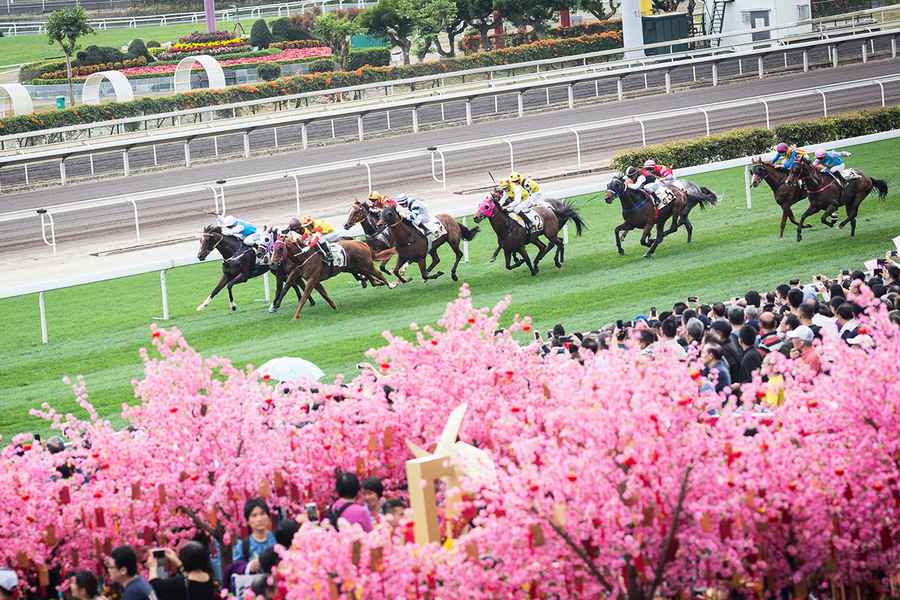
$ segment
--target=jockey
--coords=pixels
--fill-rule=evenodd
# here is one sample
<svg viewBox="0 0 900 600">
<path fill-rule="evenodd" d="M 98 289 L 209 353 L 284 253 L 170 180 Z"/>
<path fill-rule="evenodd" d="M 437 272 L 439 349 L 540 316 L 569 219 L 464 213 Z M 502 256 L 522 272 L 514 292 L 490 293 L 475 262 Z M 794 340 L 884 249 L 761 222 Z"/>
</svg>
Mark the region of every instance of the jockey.
<svg viewBox="0 0 900 600">
<path fill-rule="evenodd" d="M 330 247 L 328 242 L 334 241 L 328 234 L 332 228 L 326 223 L 322 223 L 315 221 L 311 216 L 307 215 L 300 220 L 301 231 L 304 241 L 308 247 L 316 249 L 321 253 L 327 264 L 332 264 L 333 258 Z"/>
<path fill-rule="evenodd" d="M 625 171 L 626 185 L 629 189 L 642 190 L 649 192 L 654 204 L 658 206 L 660 202 L 666 199 L 668 195 L 668 190 L 658 178 L 651 172 L 639 169 L 633 166 L 629 166 Z"/>
<path fill-rule="evenodd" d="M 795 145 L 789 146 L 785 143 L 781 142 L 775 148 L 776 153 L 771 162 L 771 164 L 777 168 L 785 170 L 789 170 L 793 167 L 795 163 L 801 160 L 808 160 L 807 152 L 802 148 Z"/>
<path fill-rule="evenodd" d="M 217 222 L 221 229 L 222 235 L 236 237 L 241 240 L 248 250 L 252 250 L 257 254 L 257 264 L 266 264 L 267 260 L 261 243 L 263 240 L 263 231 L 257 229 L 257 227 L 249 222 L 238 219 L 231 215 L 224 216 L 226 217 L 217 216 Z M 241 252 L 231 259 L 237 261 L 245 252 Z"/>
<path fill-rule="evenodd" d="M 384 207 L 384 202 L 387 198 L 375 190 L 369 193 L 366 204 L 370 210 L 376 211 L 380 212 Z"/>
<path fill-rule="evenodd" d="M 521 186 L 528 192 L 529 198 L 532 203 L 540 201 L 542 195 L 537 181 L 518 172 L 512 172 L 508 180 Z"/>
<path fill-rule="evenodd" d="M 510 213 L 518 214 L 526 225 L 526 229 L 530 228 L 532 224 L 528 218 L 526 212 L 531 206 L 533 202 L 530 191 L 526 187 L 511 179 L 504 179 L 499 182 L 498 188 L 504 192 L 499 202 L 500 206 Z M 518 175 L 521 177 L 517 172 L 512 175 Z"/>
<path fill-rule="evenodd" d="M 393 198 L 397 205 L 403 207 L 407 212 L 407 218 L 428 241 L 429 236 L 425 225 L 430 218 L 428 210 L 424 203 L 420 200 L 411 197 L 402 192 Z"/>
<path fill-rule="evenodd" d="M 654 175 L 657 179 L 665 181 L 674 181 L 674 176 L 673 171 L 671 168 L 664 165 L 659 165 L 652 159 L 648 159 L 644 164 L 641 172 L 646 175 Z"/>
<path fill-rule="evenodd" d="M 821 172 L 828 172 L 842 187 L 846 187 L 848 182 L 844 175 L 846 165 L 843 159 L 851 156 L 851 153 L 843 151 L 827 151 L 823 148 L 818 148 L 815 153 L 816 161 L 812 164 Z"/>
</svg>

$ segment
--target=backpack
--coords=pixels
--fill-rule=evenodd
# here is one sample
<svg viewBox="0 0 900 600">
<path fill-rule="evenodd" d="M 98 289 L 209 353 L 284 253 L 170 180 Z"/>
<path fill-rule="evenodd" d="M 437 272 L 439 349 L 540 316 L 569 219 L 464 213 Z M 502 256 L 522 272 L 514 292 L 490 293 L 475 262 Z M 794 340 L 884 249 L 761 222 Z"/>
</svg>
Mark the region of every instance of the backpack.
<svg viewBox="0 0 900 600">
<path fill-rule="evenodd" d="M 349 507 L 353 505 L 353 502 L 348 502 L 335 512 L 334 508 L 334 504 L 333 504 L 327 508 L 323 516 L 330 522 L 333 528 L 337 531 L 339 530 L 338 521 L 341 516 Z"/>
</svg>

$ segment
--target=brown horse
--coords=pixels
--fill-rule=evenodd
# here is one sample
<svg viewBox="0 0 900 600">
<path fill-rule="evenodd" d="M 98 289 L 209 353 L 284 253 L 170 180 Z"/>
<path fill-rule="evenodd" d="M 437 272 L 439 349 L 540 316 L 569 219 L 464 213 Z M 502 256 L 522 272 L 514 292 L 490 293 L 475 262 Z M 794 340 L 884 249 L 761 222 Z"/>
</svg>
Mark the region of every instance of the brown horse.
<svg viewBox="0 0 900 600">
<path fill-rule="evenodd" d="M 577 211 L 570 205 L 558 200 L 548 201 L 548 207 L 541 206 L 533 207 L 543 222 L 543 229 L 538 231 L 528 230 L 521 224 L 514 220 L 500 205 L 501 190 L 495 190 L 480 204 L 474 219 L 477 223 L 487 217 L 497 237 L 498 245 L 504 252 L 507 269 L 511 270 L 523 264 L 527 265 L 532 275 L 538 274 L 540 260 L 549 252 L 550 248 L 555 247 L 554 263 L 557 268 L 561 268 L 564 258 L 564 245 L 558 234 L 563 225 L 570 219 L 575 223 L 577 235 L 581 235 L 584 227 L 584 223 Z M 535 244 L 539 250 L 533 265 L 527 251 L 527 244 Z M 543 234 L 550 243 L 546 245 L 540 238 Z M 516 254 L 520 257 L 514 264 L 512 259 Z"/>
<path fill-rule="evenodd" d="M 454 281 L 458 281 L 457 268 L 463 256 L 460 246 L 461 241 L 471 241 L 479 231 L 479 227 L 469 229 L 445 213 L 434 216 L 442 223 L 446 233 L 434 240 L 429 251 L 427 239 L 413 225 L 401 218 L 394 203 L 389 203 L 381 212 L 381 221 L 391 229 L 398 258 L 393 274 L 402 282 L 407 283 L 400 273 L 401 267 L 407 263 L 417 263 L 424 281 L 435 279 L 443 275 L 442 270 L 432 275 L 431 272 L 440 261 L 437 251 L 444 243 L 448 243 L 455 254 L 455 261 L 451 270 L 451 276 Z M 426 269 L 425 258 L 430 255 L 433 260 Z"/>
<path fill-rule="evenodd" d="M 364 203 L 357 200 L 353 202 L 351 211 L 343 228 L 347 231 L 359 222 L 366 236 L 365 242 L 372 249 L 376 261 L 381 261 L 379 269 L 382 273 L 389 274 L 386 265 L 390 258 L 396 254 L 393 238 L 390 229 L 385 227 L 378 228 L 380 213 L 374 212 Z"/>
<path fill-rule="evenodd" d="M 285 262 L 285 269 L 288 273 L 287 284 L 291 285 L 305 279 L 306 285 L 294 315 L 295 320 L 299 319 L 301 311 L 312 290 L 315 289 L 335 311 L 337 306 L 330 298 L 322 285 L 322 282 L 340 273 L 348 272 L 361 275 L 367 278 L 373 286 L 386 285 L 392 288 L 396 284 L 389 284 L 383 276 L 374 268 L 372 250 L 364 243 L 351 240 L 341 240 L 337 242 L 346 255 L 346 264 L 342 267 L 336 267 L 327 263 L 318 249 L 303 246 L 301 242 L 290 239 L 279 238 L 273 245 L 272 264 L 276 268 Z M 281 298 L 276 298 L 276 302 L 280 303 Z"/>
<path fill-rule="evenodd" d="M 615 228 L 614 233 L 617 249 L 620 255 L 625 255 L 621 243 L 625 233 L 632 229 L 643 229 L 641 244 L 649 248 L 643 257 L 650 258 L 665 236 L 674 232 L 683 224 L 688 232 L 688 243 L 692 238 L 693 228 L 689 220 L 689 214 L 695 206 L 715 206 L 717 202 L 716 194 L 707 189 L 691 184 L 683 190 L 667 185 L 675 194 L 675 198 L 661 209 L 657 209 L 649 192 L 628 187 L 621 175 L 611 179 L 606 189 L 605 200 L 608 204 L 612 204 L 614 198 L 618 197 L 622 205 L 623 223 Z M 672 228 L 665 232 L 665 223 L 669 218 L 673 218 Z M 656 232 L 654 240 L 650 242 L 650 234 L 655 226 Z"/>
<path fill-rule="evenodd" d="M 789 181 L 802 180 L 808 192 L 810 205 L 801 217 L 797 232 L 797 242 L 801 241 L 803 225 L 806 218 L 824 210 L 821 220 L 823 224 L 833 228 L 839 218 L 834 214 L 841 205 L 846 207 L 847 217 L 839 225 L 840 229 L 850 222 L 851 228 L 851 237 L 855 235 L 857 215 L 861 204 L 874 189 L 878 191 L 879 199 L 886 199 L 888 192 L 887 182 L 866 176 L 859 172 L 860 177 L 850 180 L 845 186 L 841 186 L 836 179 L 829 174 L 820 173 L 815 167 L 803 161 L 798 161 L 791 169 Z"/>
<path fill-rule="evenodd" d="M 769 162 L 754 158 L 750 171 L 752 175 L 751 187 L 756 188 L 764 180 L 772 190 L 776 202 L 782 209 L 779 237 L 784 237 L 784 232 L 788 219 L 794 226 L 799 226 L 792 211 L 792 205 L 807 197 L 806 190 L 795 183 L 786 183 L 789 175 L 785 170 L 776 167 Z M 803 226 L 808 228 L 813 226 L 807 224 Z"/>
</svg>

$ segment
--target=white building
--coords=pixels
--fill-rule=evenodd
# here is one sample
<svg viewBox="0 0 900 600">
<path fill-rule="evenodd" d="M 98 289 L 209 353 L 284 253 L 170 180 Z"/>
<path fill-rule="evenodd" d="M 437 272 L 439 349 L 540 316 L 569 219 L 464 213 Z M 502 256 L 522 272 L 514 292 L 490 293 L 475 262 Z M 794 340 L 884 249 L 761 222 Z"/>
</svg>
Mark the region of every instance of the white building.
<svg viewBox="0 0 900 600">
<path fill-rule="evenodd" d="M 721 32 L 732 32 L 788 25 L 811 18 L 811 0 L 723 0 L 709 0 L 705 2 L 708 20 L 714 13 L 715 5 L 725 6 Z M 807 25 L 773 32 L 761 32 L 743 36 L 729 37 L 722 45 L 798 35 L 812 31 L 811 25 Z"/>
</svg>

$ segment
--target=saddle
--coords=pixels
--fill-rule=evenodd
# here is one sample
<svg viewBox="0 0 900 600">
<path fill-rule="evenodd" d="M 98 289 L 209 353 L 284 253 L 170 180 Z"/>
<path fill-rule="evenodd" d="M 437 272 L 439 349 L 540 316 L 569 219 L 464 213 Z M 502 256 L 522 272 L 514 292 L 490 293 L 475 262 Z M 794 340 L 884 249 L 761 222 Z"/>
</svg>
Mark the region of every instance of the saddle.
<svg viewBox="0 0 900 600">
<path fill-rule="evenodd" d="M 331 256 L 331 266 L 334 268 L 344 268 L 347 264 L 347 256 L 343 246 L 336 242 L 326 242 L 322 245 L 326 245 Z"/>
<path fill-rule="evenodd" d="M 447 234 L 447 230 L 441 221 L 436 217 L 429 217 L 429 219 L 423 223 L 423 227 L 428 233 L 428 239 L 429 243 L 434 243 L 439 238 Z"/>
<path fill-rule="evenodd" d="M 533 234 L 542 232 L 544 228 L 543 220 L 539 213 L 531 207 L 530 209 L 523 211 L 528 220 L 527 224 L 520 214 L 513 213 L 509 213 L 510 218 L 512 219 L 526 230 L 529 234 Z"/>
</svg>

